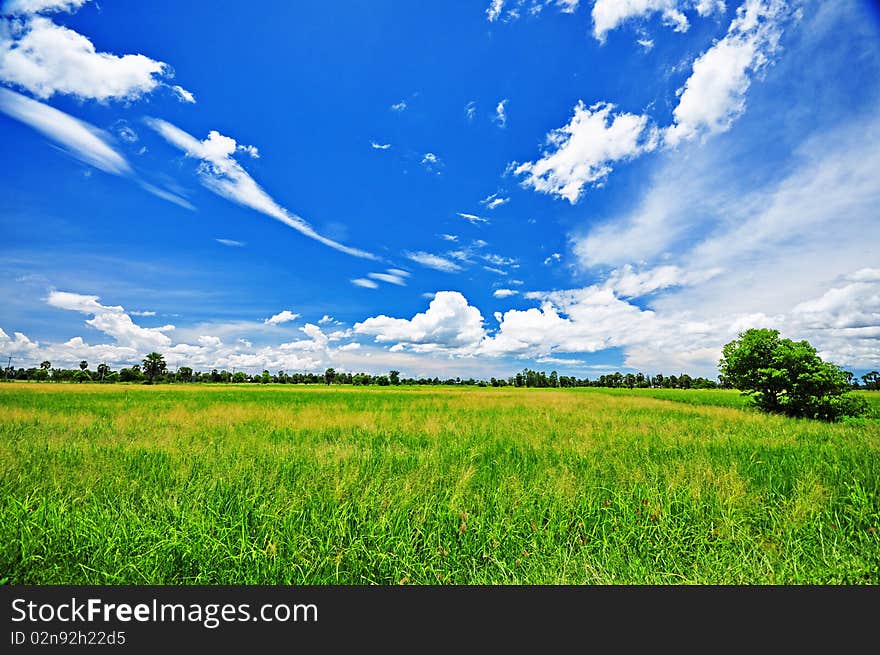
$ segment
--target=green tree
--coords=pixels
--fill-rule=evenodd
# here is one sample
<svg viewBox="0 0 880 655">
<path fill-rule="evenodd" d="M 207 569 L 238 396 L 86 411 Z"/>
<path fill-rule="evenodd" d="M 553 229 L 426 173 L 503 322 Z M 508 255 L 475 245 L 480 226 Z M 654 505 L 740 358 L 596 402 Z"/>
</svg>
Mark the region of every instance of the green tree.
<svg viewBox="0 0 880 655">
<path fill-rule="evenodd" d="M 46 370 L 48 371 L 51 367 L 51 362 L 47 360 L 44 360 L 40 365 L 41 370 Z"/>
<path fill-rule="evenodd" d="M 400 372 L 395 370 L 391 370 L 388 377 L 391 385 L 400 385 L 400 377 L 399 379 Z"/>
<path fill-rule="evenodd" d="M 156 377 L 164 374 L 167 370 L 167 366 L 163 356 L 157 352 L 151 352 L 142 361 L 144 374 L 146 375 L 148 379 L 147 383 L 151 385 Z"/>
<path fill-rule="evenodd" d="M 96 371 L 100 379 L 102 382 L 110 371 L 110 367 L 105 363 L 98 364 Z"/>
<path fill-rule="evenodd" d="M 79 366 L 80 370 L 85 371 L 86 371 L 88 367 L 88 363 L 86 360 L 82 360 L 79 364 Z"/>
<path fill-rule="evenodd" d="M 193 381 L 193 370 L 191 367 L 183 366 L 178 369 L 177 374 L 177 379 L 181 382 L 185 382 L 187 383 Z"/>
<path fill-rule="evenodd" d="M 332 384 L 336 377 L 335 369 L 331 368 L 327 368 L 324 374 L 324 380 L 327 385 Z"/>
<path fill-rule="evenodd" d="M 850 388 L 843 370 L 835 364 L 824 362 L 808 342 L 780 338 L 778 330 L 766 329 L 749 329 L 723 347 L 723 354 L 719 367 L 722 379 L 752 397 L 755 405 L 764 411 L 784 414 L 789 416 L 835 421 L 845 416 L 857 416 L 866 412 L 866 402 L 848 394 Z"/>
<path fill-rule="evenodd" d="M 880 372 L 876 371 L 871 371 L 861 376 L 861 380 L 862 380 L 866 389 L 873 390 L 880 390 Z"/>
</svg>

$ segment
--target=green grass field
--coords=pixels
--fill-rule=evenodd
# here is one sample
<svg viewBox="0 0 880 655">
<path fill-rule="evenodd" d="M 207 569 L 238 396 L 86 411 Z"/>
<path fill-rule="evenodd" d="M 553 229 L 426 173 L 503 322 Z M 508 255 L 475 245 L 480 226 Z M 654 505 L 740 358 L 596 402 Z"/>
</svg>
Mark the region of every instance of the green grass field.
<svg viewBox="0 0 880 655">
<path fill-rule="evenodd" d="M 17 384 L 0 384 L 0 580 L 18 584 L 880 584 L 880 393 L 867 393 L 874 416 L 838 425 L 763 415 L 747 409 L 737 391 L 628 391 L 595 389 L 391 388 L 187 385 L 163 386 Z"/>
</svg>

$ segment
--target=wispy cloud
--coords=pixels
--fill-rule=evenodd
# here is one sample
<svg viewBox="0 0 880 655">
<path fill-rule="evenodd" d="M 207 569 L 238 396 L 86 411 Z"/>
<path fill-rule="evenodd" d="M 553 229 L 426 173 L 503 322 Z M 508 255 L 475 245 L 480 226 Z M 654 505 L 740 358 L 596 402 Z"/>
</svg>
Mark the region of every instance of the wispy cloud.
<svg viewBox="0 0 880 655">
<path fill-rule="evenodd" d="M 360 287 L 374 289 L 378 288 L 379 285 L 375 282 L 369 279 L 363 278 L 357 278 L 351 280 L 352 284 Z"/>
<path fill-rule="evenodd" d="M 506 107 L 509 100 L 505 98 L 499 102 L 496 106 L 495 116 L 494 116 L 493 120 L 502 128 L 506 127 L 507 122 Z"/>
<path fill-rule="evenodd" d="M 421 164 L 429 171 L 439 174 L 444 165 L 443 161 L 433 152 L 428 152 L 422 157 Z"/>
<path fill-rule="evenodd" d="M 371 146 L 373 149 L 382 150 L 387 150 L 391 148 L 391 144 L 381 144 L 375 141 L 371 141 Z"/>
<path fill-rule="evenodd" d="M 6 89 L 0 89 L 0 111 L 28 125 L 51 139 L 63 147 L 71 155 L 83 162 L 114 175 L 131 175 L 133 171 L 125 158 L 107 143 L 110 138 L 108 134 L 87 123 L 42 103 Z"/>
<path fill-rule="evenodd" d="M 139 179 L 124 156 L 110 145 L 111 136 L 98 128 L 50 106 L 7 89 L 0 88 L 0 111 L 38 131 L 60 146 L 68 154 L 86 164 L 108 173 L 128 178 L 135 182 L 150 193 L 193 211 L 191 203 L 177 195 Z"/>
<path fill-rule="evenodd" d="M 488 219 L 469 213 L 457 212 L 457 215 L 467 220 L 472 223 L 489 223 Z"/>
<path fill-rule="evenodd" d="M 197 170 L 202 184 L 220 196 L 274 218 L 305 235 L 336 250 L 357 257 L 376 260 L 376 256 L 371 253 L 344 245 L 317 233 L 305 220 L 280 205 L 259 186 L 256 182 L 232 156 L 238 148 L 235 140 L 212 130 L 206 139 L 201 141 L 165 120 L 147 117 L 146 123 L 170 143 L 183 151 L 188 156 L 202 161 Z"/>
<path fill-rule="evenodd" d="M 244 247 L 247 243 L 230 239 L 218 238 L 214 240 L 225 246 L 232 247 Z"/>
<path fill-rule="evenodd" d="M 457 272 L 462 270 L 462 267 L 454 262 L 438 255 L 422 251 L 406 252 L 404 254 L 407 258 L 420 264 L 426 267 L 445 272 Z"/>
<path fill-rule="evenodd" d="M 400 102 L 392 104 L 390 108 L 391 110 L 396 112 L 400 112 L 404 111 L 407 107 L 407 103 L 402 99 Z"/>
<path fill-rule="evenodd" d="M 500 197 L 499 194 L 495 193 L 480 201 L 480 203 L 489 209 L 494 209 L 510 201 L 510 197 Z"/>
<path fill-rule="evenodd" d="M 465 107 L 465 114 L 468 121 L 473 121 L 476 116 L 476 101 L 469 101 Z"/>
<path fill-rule="evenodd" d="M 387 273 L 376 273 L 372 272 L 367 275 L 370 278 L 399 286 L 406 286 L 405 278 L 409 274 L 402 275 L 399 273 L 403 272 L 397 269 L 393 269 L 396 273 L 392 273 L 390 269 Z"/>
</svg>

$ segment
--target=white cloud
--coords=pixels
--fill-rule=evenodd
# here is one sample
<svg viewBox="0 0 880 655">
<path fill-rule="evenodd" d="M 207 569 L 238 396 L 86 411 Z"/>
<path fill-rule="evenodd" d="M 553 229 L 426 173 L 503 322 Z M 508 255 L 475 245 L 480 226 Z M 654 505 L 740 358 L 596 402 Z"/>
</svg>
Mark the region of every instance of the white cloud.
<svg viewBox="0 0 880 655">
<path fill-rule="evenodd" d="M 580 0 L 556 0 L 556 5 L 560 7 L 560 11 L 563 13 L 568 13 L 570 14 L 575 13 L 579 5 Z"/>
<path fill-rule="evenodd" d="M 236 146 L 236 152 L 242 152 L 255 159 L 260 159 L 260 154 L 258 148 L 252 145 L 242 145 L 240 144 Z"/>
<path fill-rule="evenodd" d="M 484 336 L 483 318 L 478 309 L 470 305 L 461 293 L 453 291 L 439 291 L 433 297 L 426 312 L 417 314 L 411 319 L 392 318 L 384 315 L 369 318 L 354 325 L 355 333 L 374 336 L 377 343 L 393 343 L 398 346 L 405 346 L 417 352 L 428 352 L 438 350 L 453 350 L 460 351 L 476 347 Z"/>
<path fill-rule="evenodd" d="M 179 85 L 173 85 L 170 87 L 180 100 L 184 102 L 193 104 L 196 102 L 194 94 Z"/>
<path fill-rule="evenodd" d="M 500 288 L 493 291 L 493 296 L 500 299 L 509 297 L 515 295 L 519 294 L 519 291 L 511 289 L 504 288 Z"/>
<path fill-rule="evenodd" d="M 214 240 L 225 246 L 232 247 L 243 247 L 247 244 L 240 241 L 229 239 L 222 238 L 218 238 Z"/>
<path fill-rule="evenodd" d="M 439 174 L 445 163 L 435 154 L 431 152 L 427 152 L 422 158 L 421 163 L 428 171 Z"/>
<path fill-rule="evenodd" d="M 637 39 L 637 44 L 641 46 L 644 50 L 646 52 L 650 51 L 654 46 L 654 41 L 646 38 Z"/>
<path fill-rule="evenodd" d="M 715 44 L 694 61 L 691 74 L 679 92 L 679 101 L 673 112 L 673 124 L 665 130 L 665 142 L 673 146 L 684 140 L 700 135 L 725 131 L 745 109 L 745 96 L 754 74 L 768 65 L 777 49 L 782 30 L 782 21 L 790 14 L 784 0 L 747 0 L 737 11 L 737 16 L 731 23 L 726 36 Z"/>
<path fill-rule="evenodd" d="M 120 125 L 116 131 L 119 137 L 123 140 L 129 143 L 137 142 L 139 138 L 137 134 L 130 126 L 126 125 Z"/>
<path fill-rule="evenodd" d="M 490 210 L 507 203 L 511 199 L 508 197 L 503 198 L 498 195 L 500 194 L 495 193 L 480 201 L 480 204 L 484 205 Z"/>
<path fill-rule="evenodd" d="M 706 16 L 715 12 L 723 13 L 726 4 L 721 0 L 596 0 L 592 9 L 593 31 L 594 37 L 601 42 L 605 40 L 607 33 L 615 29 L 623 23 L 636 18 L 643 18 L 656 13 L 660 13 L 665 24 L 671 27 L 677 32 L 688 31 L 689 23 L 684 11 L 696 10 L 699 15 Z"/>
<path fill-rule="evenodd" d="M 171 346 L 171 339 L 165 332 L 173 331 L 176 326 L 168 325 L 156 328 L 144 328 L 134 323 L 122 306 L 105 306 L 100 303 L 98 296 L 56 291 L 51 291 L 45 301 L 52 307 L 75 311 L 94 316 L 86 324 L 114 338 L 117 346 L 128 350 L 148 352 Z"/>
<path fill-rule="evenodd" d="M 578 201 L 587 185 L 601 185 L 612 170 L 612 164 L 631 159 L 656 148 L 658 140 L 656 128 L 650 126 L 648 116 L 625 113 L 613 113 L 614 105 L 607 103 L 598 103 L 588 108 L 580 100 L 575 107 L 573 116 L 568 124 L 549 133 L 546 138 L 548 149 L 540 160 L 517 165 L 515 161 L 511 166 L 515 175 L 527 175 L 522 184 L 538 191 L 567 199 L 572 205 Z"/>
<path fill-rule="evenodd" d="M 374 289 L 378 288 L 379 285 L 375 282 L 369 279 L 363 278 L 357 278 L 351 280 L 352 284 L 360 287 Z"/>
<path fill-rule="evenodd" d="M 457 215 L 467 220 L 472 223 L 489 223 L 488 219 L 472 214 L 468 213 L 457 212 Z"/>
<path fill-rule="evenodd" d="M 495 22 L 499 17 L 502 11 L 504 3 L 504 0 L 491 0 L 491 2 L 485 13 L 489 22 Z"/>
<path fill-rule="evenodd" d="M 264 324 L 269 325 L 278 325 L 293 321 L 300 317 L 300 314 L 291 312 L 290 310 L 284 310 L 264 320 Z"/>
<path fill-rule="evenodd" d="M 505 98 L 499 102 L 496 106 L 495 117 L 494 115 L 493 120 L 502 128 L 506 127 L 507 119 L 506 110 L 506 106 L 509 100 Z"/>
<path fill-rule="evenodd" d="M 387 273 L 369 273 L 368 276 L 370 278 L 399 286 L 406 286 L 406 280 L 401 276 L 389 272 Z"/>
<path fill-rule="evenodd" d="M 457 272 L 462 270 L 461 266 L 445 258 L 438 255 L 421 251 L 414 252 L 405 252 L 404 254 L 407 258 L 420 264 L 426 267 L 445 272 Z"/>
<path fill-rule="evenodd" d="M 134 316 L 149 317 L 156 316 L 156 312 L 154 311 L 130 311 L 129 313 Z"/>
<path fill-rule="evenodd" d="M 166 78 L 172 76 L 169 65 L 140 54 L 117 56 L 110 53 L 98 52 L 87 37 L 40 16 L 32 16 L 23 21 L 9 22 L 10 38 L 0 39 L 0 80 L 23 88 L 39 98 L 46 99 L 57 93 L 68 94 L 84 99 L 133 101 L 151 92 Z"/>
<path fill-rule="evenodd" d="M 637 298 L 665 288 L 698 284 L 706 281 L 722 273 L 723 269 L 717 267 L 705 270 L 686 270 L 674 265 L 665 265 L 650 269 L 638 271 L 629 263 L 611 272 L 605 282 L 605 286 L 613 290 L 617 296 L 624 298 Z"/>
<path fill-rule="evenodd" d="M 238 162 L 231 157 L 237 150 L 236 140 L 212 130 L 206 139 L 201 141 L 164 120 L 147 118 L 147 124 L 173 145 L 184 151 L 187 156 L 202 160 L 197 170 L 202 184 L 220 196 L 274 218 L 305 235 L 336 250 L 357 257 L 376 260 L 376 256 L 368 252 L 347 246 L 319 234 L 305 220 L 281 206 L 259 186 Z"/>
<path fill-rule="evenodd" d="M 407 107 L 407 103 L 403 100 L 399 102 L 391 105 L 391 110 L 396 112 L 400 112 L 404 111 Z"/>
<path fill-rule="evenodd" d="M 507 272 L 501 269 L 489 266 L 483 266 L 483 269 L 489 272 L 491 272 L 500 275 L 507 276 L 508 274 Z"/>
<path fill-rule="evenodd" d="M 0 111 L 30 126 L 59 144 L 70 154 L 81 161 L 114 175 L 132 175 L 132 170 L 125 158 L 108 144 L 109 135 L 95 127 L 58 110 L 9 90 L 0 88 Z"/>
<path fill-rule="evenodd" d="M 90 0 L 7 0 L 2 7 L 4 13 L 11 15 L 24 15 L 28 14 L 61 12 L 74 13 Z"/>
<path fill-rule="evenodd" d="M 508 266 L 516 264 L 517 260 L 515 258 L 507 257 L 491 253 L 489 253 L 480 256 L 487 262 L 496 266 Z"/>
<path fill-rule="evenodd" d="M 391 148 L 391 144 L 380 144 L 375 141 L 371 141 L 371 147 L 374 149 L 382 150 L 386 150 Z"/>
<path fill-rule="evenodd" d="M 554 252 L 546 258 L 543 263 L 546 265 L 549 265 L 555 262 L 561 261 L 561 254 L 557 252 Z"/>
<path fill-rule="evenodd" d="M 476 101 L 469 101 L 465 107 L 465 114 L 468 121 L 473 121 L 476 116 Z"/>
<path fill-rule="evenodd" d="M 458 237 L 457 235 L 447 234 L 442 234 L 441 233 L 440 238 L 447 241 L 454 242 L 458 241 Z"/>
</svg>

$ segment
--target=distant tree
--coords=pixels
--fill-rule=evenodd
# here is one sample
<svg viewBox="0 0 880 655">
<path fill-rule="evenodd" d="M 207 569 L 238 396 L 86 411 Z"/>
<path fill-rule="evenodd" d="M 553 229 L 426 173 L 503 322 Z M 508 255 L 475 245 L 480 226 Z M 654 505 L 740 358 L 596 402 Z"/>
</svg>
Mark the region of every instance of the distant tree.
<svg viewBox="0 0 880 655">
<path fill-rule="evenodd" d="M 395 370 L 390 370 L 388 378 L 391 385 L 400 385 L 400 377 L 399 379 L 400 372 Z"/>
<path fill-rule="evenodd" d="M 163 356 L 157 352 L 151 352 L 142 360 L 143 366 L 143 371 L 148 380 L 147 383 L 152 384 L 155 378 L 164 374 L 167 370 L 167 366 Z"/>
<path fill-rule="evenodd" d="M 47 360 L 44 360 L 40 365 L 41 370 L 46 370 L 48 371 L 51 367 L 51 362 Z"/>
<path fill-rule="evenodd" d="M 106 363 L 102 363 L 98 365 L 96 371 L 100 379 L 102 382 L 110 371 L 110 367 Z"/>
<path fill-rule="evenodd" d="M 248 375 L 242 371 L 238 371 L 231 375 L 231 378 L 227 381 L 231 381 L 233 383 L 243 383 L 248 381 Z"/>
<path fill-rule="evenodd" d="M 779 331 L 770 329 L 749 329 L 724 346 L 719 367 L 723 379 L 753 398 L 755 404 L 764 411 L 835 422 L 844 416 L 858 416 L 866 411 L 866 401 L 848 394 L 850 387 L 841 368 L 831 363 L 824 362 L 808 342 L 780 338 Z"/>
<path fill-rule="evenodd" d="M 876 371 L 871 371 L 861 376 L 861 379 L 865 388 L 871 390 L 880 390 L 880 372 Z"/>
<path fill-rule="evenodd" d="M 333 383 L 336 377 L 335 369 L 331 368 L 327 368 L 324 373 L 324 378 L 325 384 L 329 385 Z"/>
<path fill-rule="evenodd" d="M 79 364 L 79 366 L 80 370 L 85 371 L 86 371 L 88 367 L 88 363 L 86 360 L 82 360 Z"/>
<path fill-rule="evenodd" d="M 73 379 L 77 382 L 81 383 L 91 381 L 91 377 L 85 369 L 80 369 L 82 370 L 76 372 Z"/>
<path fill-rule="evenodd" d="M 193 369 L 186 366 L 178 367 L 177 376 L 178 381 L 187 383 L 193 381 Z"/>
</svg>

